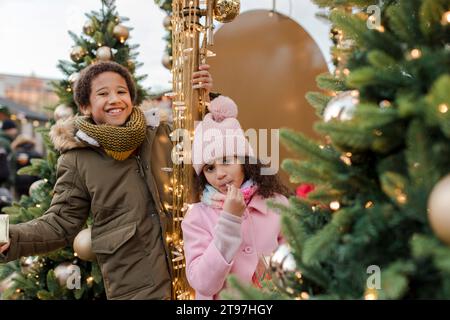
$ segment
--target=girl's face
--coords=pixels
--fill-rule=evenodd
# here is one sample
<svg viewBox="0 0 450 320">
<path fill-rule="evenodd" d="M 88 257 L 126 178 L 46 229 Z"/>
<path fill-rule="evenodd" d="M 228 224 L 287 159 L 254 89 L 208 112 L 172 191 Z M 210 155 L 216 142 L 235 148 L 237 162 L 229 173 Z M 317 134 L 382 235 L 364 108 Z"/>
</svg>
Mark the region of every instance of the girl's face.
<svg viewBox="0 0 450 320">
<path fill-rule="evenodd" d="M 93 79 L 91 84 L 90 105 L 82 108 L 83 114 L 90 114 L 96 124 L 106 124 L 114 126 L 120 126 L 124 124 L 132 112 L 132 104 L 130 95 L 126 81 L 122 76 L 114 72 L 107 71 L 100 74 Z"/>
<path fill-rule="evenodd" d="M 236 157 L 232 157 L 230 158 L 224 158 L 223 160 L 217 159 L 214 163 L 210 164 L 206 164 L 203 168 L 203 173 L 207 181 L 216 189 L 225 195 L 227 192 L 227 184 L 231 184 L 239 189 L 244 181 L 244 172 L 243 165 L 239 163 Z"/>
</svg>

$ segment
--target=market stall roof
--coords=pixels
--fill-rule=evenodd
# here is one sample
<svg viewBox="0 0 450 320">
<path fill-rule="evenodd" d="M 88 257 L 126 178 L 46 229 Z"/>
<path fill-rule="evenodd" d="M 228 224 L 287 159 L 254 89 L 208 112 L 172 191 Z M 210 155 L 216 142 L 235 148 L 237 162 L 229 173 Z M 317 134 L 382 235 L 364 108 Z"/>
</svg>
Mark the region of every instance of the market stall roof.
<svg viewBox="0 0 450 320">
<path fill-rule="evenodd" d="M 0 97 L 0 105 L 8 107 L 8 108 L 11 114 L 12 113 L 19 114 L 20 113 L 24 114 L 27 119 L 43 121 L 47 121 L 49 120 L 48 116 L 42 113 L 37 112 L 30 110 L 25 106 L 3 97 Z"/>
</svg>

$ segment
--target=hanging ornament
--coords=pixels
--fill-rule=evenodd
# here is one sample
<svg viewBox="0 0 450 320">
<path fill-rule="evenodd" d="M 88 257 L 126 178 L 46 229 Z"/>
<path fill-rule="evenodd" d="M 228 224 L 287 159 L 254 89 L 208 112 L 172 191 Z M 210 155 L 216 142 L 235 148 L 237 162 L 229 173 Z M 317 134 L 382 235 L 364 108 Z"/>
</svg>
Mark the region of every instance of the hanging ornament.
<svg viewBox="0 0 450 320">
<path fill-rule="evenodd" d="M 110 47 L 106 46 L 101 46 L 103 47 L 98 48 L 96 54 L 97 59 L 98 59 L 101 61 L 110 61 L 112 58 L 112 52 Z"/>
<path fill-rule="evenodd" d="M 73 109 L 69 107 L 64 104 L 61 104 L 56 107 L 54 111 L 54 118 L 56 121 L 60 120 L 64 120 L 72 116 L 73 116 Z"/>
<path fill-rule="evenodd" d="M 75 272 L 73 271 L 77 271 L 79 267 L 69 262 L 64 262 L 60 264 L 54 269 L 55 276 L 57 280 L 61 287 L 66 287 L 68 278 Z"/>
<path fill-rule="evenodd" d="M 359 102 L 359 93 L 356 89 L 352 91 L 345 91 L 339 94 L 328 102 L 323 114 L 323 118 L 325 122 L 329 122 L 333 119 L 337 119 L 343 121 L 352 120 L 356 107 Z"/>
<path fill-rule="evenodd" d="M 225 23 L 230 22 L 235 19 L 238 14 L 239 16 L 240 8 L 240 0 L 216 0 L 215 6 L 214 9 L 214 18 L 219 22 Z"/>
<path fill-rule="evenodd" d="M 95 26 L 92 20 L 87 20 L 83 27 L 83 31 L 86 35 L 91 36 L 94 34 L 95 30 Z"/>
<path fill-rule="evenodd" d="M 446 244 L 450 245 L 450 174 L 448 174 L 435 185 L 429 197 L 428 202 L 428 218 L 431 226 L 437 237 Z"/>
<path fill-rule="evenodd" d="M 270 259 L 269 265 L 273 280 L 275 285 L 280 289 L 285 291 L 289 294 L 292 294 L 300 292 L 299 285 L 303 282 L 301 273 L 297 269 L 297 265 L 294 257 L 291 252 L 290 247 L 286 244 L 282 244 L 276 249 Z"/>
<path fill-rule="evenodd" d="M 75 62 L 77 62 L 84 57 L 87 53 L 86 51 L 83 47 L 79 46 L 74 46 L 76 47 L 73 47 L 70 55 L 71 59 Z"/>
<path fill-rule="evenodd" d="M 168 54 L 166 52 L 163 56 L 162 61 L 163 66 L 170 70 L 172 67 L 172 57 Z"/>
<path fill-rule="evenodd" d="M 163 25 L 166 30 L 171 30 L 172 25 L 171 22 L 171 16 L 166 16 L 163 20 Z"/>
<path fill-rule="evenodd" d="M 73 246 L 74 250 L 79 258 L 86 261 L 95 261 L 96 257 L 95 253 L 92 251 L 91 232 L 91 227 L 89 227 L 77 233 L 79 234 L 74 238 Z"/>
<path fill-rule="evenodd" d="M 79 78 L 80 74 L 78 72 L 74 72 L 76 73 L 72 73 L 68 78 L 68 81 L 72 84 L 74 84 Z"/>
<path fill-rule="evenodd" d="M 41 179 L 32 183 L 29 188 L 29 194 L 31 197 L 33 192 L 34 193 L 41 185 L 46 183 L 48 181 L 45 179 Z"/>
<path fill-rule="evenodd" d="M 124 26 L 119 24 L 114 27 L 113 32 L 114 37 L 122 43 L 123 43 L 127 40 L 129 36 L 129 32 L 128 28 Z"/>
<path fill-rule="evenodd" d="M 33 272 L 38 272 L 40 268 L 42 265 L 42 259 L 38 256 L 29 256 L 27 257 L 22 257 L 20 260 L 21 273 L 26 274 Z"/>
</svg>

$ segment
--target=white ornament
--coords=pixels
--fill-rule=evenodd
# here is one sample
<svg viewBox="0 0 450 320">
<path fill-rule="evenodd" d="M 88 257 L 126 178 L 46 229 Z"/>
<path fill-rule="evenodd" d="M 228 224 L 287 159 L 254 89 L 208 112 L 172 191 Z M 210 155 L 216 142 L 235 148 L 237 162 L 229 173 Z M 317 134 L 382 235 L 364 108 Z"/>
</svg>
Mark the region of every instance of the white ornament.
<svg viewBox="0 0 450 320">
<path fill-rule="evenodd" d="M 327 122 L 331 121 L 333 119 L 337 119 L 343 121 L 352 120 L 356 107 L 359 102 L 359 93 L 356 89 L 352 91 L 347 91 L 340 93 L 335 97 L 329 101 L 324 111 L 323 116 L 324 121 Z"/>
</svg>

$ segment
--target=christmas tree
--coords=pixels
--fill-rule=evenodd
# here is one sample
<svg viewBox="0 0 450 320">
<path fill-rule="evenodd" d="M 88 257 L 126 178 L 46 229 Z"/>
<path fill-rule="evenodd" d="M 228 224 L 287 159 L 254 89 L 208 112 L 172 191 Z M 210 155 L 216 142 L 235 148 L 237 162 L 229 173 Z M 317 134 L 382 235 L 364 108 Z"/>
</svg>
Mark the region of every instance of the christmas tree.
<svg viewBox="0 0 450 320">
<path fill-rule="evenodd" d="M 136 63 L 138 45 L 128 45 L 129 31 L 133 29 L 122 25 L 129 19 L 118 15 L 114 0 L 101 0 L 102 7 L 100 11 L 93 11 L 86 15 L 88 20 L 83 27 L 83 34 L 79 36 L 69 31 L 74 43 L 70 57 L 72 61 L 59 61 L 58 67 L 64 75 L 64 79 L 53 83 L 54 89 L 59 98 L 58 106 L 52 108 L 55 117 L 47 124 L 46 128 L 40 128 L 47 150 L 46 158 L 32 160 L 32 165 L 21 169 L 19 173 L 39 176 L 42 179 L 34 183 L 30 188 L 29 196 L 22 196 L 18 203 L 13 203 L 12 207 L 4 208 L 3 212 L 9 214 L 11 223 L 25 222 L 43 215 L 49 207 L 52 199 L 52 191 L 56 181 L 56 166 L 59 155 L 49 138 L 50 127 L 57 121 L 65 119 L 76 113 L 77 109 L 73 97 L 73 86 L 81 70 L 87 66 L 98 61 L 114 61 L 126 67 L 132 74 L 137 85 L 137 102 L 138 106 L 148 95 L 140 83 L 146 76 L 135 76 L 135 70 L 142 64 Z M 92 253 L 87 249 L 86 244 L 90 238 L 89 229 L 84 229 L 77 237 L 74 243 L 78 241 L 78 248 L 68 247 L 43 256 L 24 257 L 17 261 L 0 266 L 0 293 L 2 299 L 104 299 L 105 297 L 101 273 Z"/>
<path fill-rule="evenodd" d="M 270 297 L 304 299 L 450 299 L 450 127 L 450 3 L 446 0 L 314 0 L 324 10 L 332 23 L 331 36 L 335 44 L 332 49 L 335 72 L 318 76 L 318 86 L 325 91 L 309 93 L 306 97 L 322 118 L 314 127 L 324 136 L 323 142 L 317 142 L 289 129 L 282 129 L 280 136 L 286 146 L 307 159 L 303 160 L 288 159 L 282 163 L 282 168 L 289 172 L 292 183 L 313 184 L 315 188 L 304 197 L 291 197 L 289 207 L 271 205 L 282 212 L 283 232 L 289 244 L 278 247 L 270 261 L 272 280 L 266 283 L 267 293 L 247 288 L 234 281 L 244 298 Z"/>
</svg>

